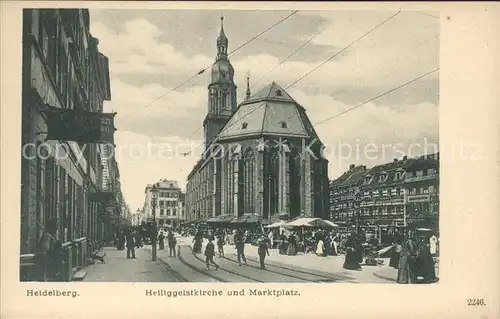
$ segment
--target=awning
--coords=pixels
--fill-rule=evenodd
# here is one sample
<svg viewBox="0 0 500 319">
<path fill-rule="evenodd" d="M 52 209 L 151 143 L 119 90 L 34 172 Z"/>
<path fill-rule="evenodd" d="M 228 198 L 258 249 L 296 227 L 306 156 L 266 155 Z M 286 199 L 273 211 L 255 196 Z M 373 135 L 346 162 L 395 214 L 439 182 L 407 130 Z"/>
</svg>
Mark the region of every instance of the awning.
<svg viewBox="0 0 500 319">
<path fill-rule="evenodd" d="M 259 223 L 260 221 L 260 219 L 258 215 L 244 215 L 234 219 L 229 223 L 234 224 L 248 224 Z"/>
<path fill-rule="evenodd" d="M 232 221 L 235 217 L 232 215 L 220 215 L 208 219 L 206 222 L 210 224 L 213 223 L 228 223 Z"/>
</svg>

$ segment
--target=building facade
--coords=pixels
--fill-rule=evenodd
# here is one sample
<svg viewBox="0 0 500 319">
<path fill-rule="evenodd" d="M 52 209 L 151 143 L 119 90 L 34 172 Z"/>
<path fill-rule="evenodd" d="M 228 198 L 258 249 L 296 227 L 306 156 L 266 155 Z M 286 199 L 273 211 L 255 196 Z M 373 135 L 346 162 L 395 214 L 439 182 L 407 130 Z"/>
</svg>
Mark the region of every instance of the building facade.
<svg viewBox="0 0 500 319">
<path fill-rule="evenodd" d="M 409 164 L 409 160 L 405 157 L 400 160 L 396 159 L 392 162 L 376 166 L 372 168 L 364 175 L 362 183 L 360 187 L 360 198 L 358 220 L 358 224 L 362 226 L 403 226 L 404 222 L 405 187 L 404 189 L 405 169 Z"/>
<path fill-rule="evenodd" d="M 177 181 L 162 179 L 154 185 L 157 191 L 156 208 L 155 214 L 158 226 L 167 226 L 178 227 L 184 220 L 184 195 Z M 139 222 L 145 221 L 149 222 L 153 221 L 153 207 L 152 203 L 153 198 L 152 194 L 153 184 L 148 184 L 145 189 L 145 199 L 144 206 L 142 211 L 143 215 Z"/>
<path fill-rule="evenodd" d="M 209 87 L 208 113 L 204 122 L 205 130 L 205 152 L 188 176 L 186 194 L 187 222 L 217 217 L 251 218 L 266 223 L 284 217 L 311 216 L 328 217 L 328 161 L 320 156 L 321 142 L 306 114 L 305 109 L 294 100 L 287 92 L 274 82 L 266 86 L 254 95 L 250 94 L 248 81 L 246 99 L 237 106 L 236 101 L 236 87 L 233 80 L 234 70 L 227 56 L 229 42 L 222 27 L 217 42 L 217 59 L 212 69 Z"/>
<path fill-rule="evenodd" d="M 360 188 L 367 170 L 366 166 L 356 166 L 352 164 L 349 169 L 337 179 L 330 182 L 330 219 L 341 226 L 349 225 L 355 222 L 356 215 L 358 207 L 358 203 L 357 199 L 360 195 Z"/>
<path fill-rule="evenodd" d="M 108 59 L 98 51 L 98 40 L 89 33 L 90 16 L 87 9 L 24 9 L 23 17 L 22 113 L 21 180 L 21 254 L 34 252 L 37 241 L 49 219 L 57 218 L 59 225 L 57 238 L 64 242 L 87 236 L 91 241 L 103 239 L 110 232 L 110 227 L 102 214 L 102 203 L 92 200 L 92 195 L 100 191 L 102 187 L 101 177 L 102 173 L 100 147 L 95 143 L 80 144 L 75 142 L 47 140 L 47 119 L 43 111 L 49 108 L 57 108 L 72 111 L 83 111 L 102 112 L 104 100 L 111 100 Z"/>
<path fill-rule="evenodd" d="M 439 226 L 439 153 L 419 157 L 406 168 L 406 176 L 404 182 L 407 193 L 406 218 L 408 224 L 420 224 L 424 227 L 429 227 L 438 230 Z"/>
<path fill-rule="evenodd" d="M 359 227 L 366 230 L 381 228 L 386 230 L 391 227 L 413 226 L 418 227 L 426 227 L 439 231 L 438 221 L 439 211 L 439 153 L 413 158 L 396 159 L 392 162 L 376 166 L 370 169 L 362 166 L 356 167 L 352 165 L 349 170 L 330 183 L 330 205 L 331 217 L 336 223 L 354 228 Z"/>
</svg>

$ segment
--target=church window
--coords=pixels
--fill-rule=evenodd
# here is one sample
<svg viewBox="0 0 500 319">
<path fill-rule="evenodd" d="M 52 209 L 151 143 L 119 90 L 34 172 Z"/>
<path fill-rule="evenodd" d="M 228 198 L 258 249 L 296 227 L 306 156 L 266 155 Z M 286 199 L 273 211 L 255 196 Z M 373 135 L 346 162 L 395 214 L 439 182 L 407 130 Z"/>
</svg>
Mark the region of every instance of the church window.
<svg viewBox="0 0 500 319">
<path fill-rule="evenodd" d="M 225 194 L 225 200 L 226 214 L 234 215 L 234 203 L 235 185 L 234 181 L 235 175 L 235 167 L 238 162 L 234 155 L 230 151 L 225 161 L 224 187 L 226 191 Z"/>
<path fill-rule="evenodd" d="M 243 123 L 242 124 L 242 129 L 246 129 L 248 125 L 248 124 L 249 123 L 245 122 Z"/>
<path fill-rule="evenodd" d="M 287 123 L 285 121 L 282 121 L 280 122 L 281 128 L 287 128 Z"/>
<path fill-rule="evenodd" d="M 250 150 L 244 155 L 243 172 L 243 180 L 244 186 L 243 184 L 244 207 L 244 213 L 254 213 L 255 209 L 255 168 L 256 163 L 255 156 L 252 150 Z"/>
<path fill-rule="evenodd" d="M 270 154 L 269 177 L 269 204 L 270 206 L 268 211 L 270 215 L 269 218 L 273 215 L 279 213 L 279 206 L 278 208 L 279 200 L 279 186 L 280 160 L 278 151 Z"/>
</svg>

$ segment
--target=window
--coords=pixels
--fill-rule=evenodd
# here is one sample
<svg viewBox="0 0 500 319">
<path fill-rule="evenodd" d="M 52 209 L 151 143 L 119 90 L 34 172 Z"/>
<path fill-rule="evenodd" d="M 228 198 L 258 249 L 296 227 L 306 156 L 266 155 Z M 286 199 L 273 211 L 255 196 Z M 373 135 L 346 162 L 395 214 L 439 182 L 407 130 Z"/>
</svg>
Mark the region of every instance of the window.
<svg viewBox="0 0 500 319">
<path fill-rule="evenodd" d="M 163 216 L 165 214 L 165 210 L 163 209 L 161 209 L 160 212 L 160 216 Z"/>
<path fill-rule="evenodd" d="M 427 175 L 434 175 L 436 174 L 436 170 L 432 168 L 427 170 Z"/>
<path fill-rule="evenodd" d="M 418 189 L 414 188 L 410 190 L 410 195 L 416 195 L 417 194 L 417 190 Z"/>
<path fill-rule="evenodd" d="M 175 208 L 173 208 L 172 212 L 172 216 L 176 216 L 177 214 L 177 209 Z"/>
<path fill-rule="evenodd" d="M 413 173 L 411 172 L 407 172 L 406 174 L 408 178 L 412 178 L 413 177 Z"/>
<path fill-rule="evenodd" d="M 243 189 L 244 189 L 243 193 L 244 197 L 244 213 L 254 213 L 255 207 L 254 208 L 255 200 L 255 171 L 256 163 L 255 156 L 252 150 L 248 150 L 244 157 L 243 170 Z"/>
<path fill-rule="evenodd" d="M 246 129 L 248 125 L 249 124 L 245 122 L 243 123 L 242 124 L 242 129 Z"/>
<path fill-rule="evenodd" d="M 282 91 L 280 90 L 276 90 L 276 96 L 282 96 Z"/>
<path fill-rule="evenodd" d="M 285 121 L 282 121 L 280 122 L 281 128 L 287 128 L 287 123 Z"/>
<path fill-rule="evenodd" d="M 422 177 L 423 175 L 423 171 L 417 171 L 416 173 L 416 177 Z"/>
<path fill-rule="evenodd" d="M 423 194 L 429 194 L 429 188 L 423 188 Z"/>
<path fill-rule="evenodd" d="M 429 185 L 428 191 L 430 194 L 434 194 L 435 192 L 434 186 L 432 184 L 430 187 Z"/>
</svg>

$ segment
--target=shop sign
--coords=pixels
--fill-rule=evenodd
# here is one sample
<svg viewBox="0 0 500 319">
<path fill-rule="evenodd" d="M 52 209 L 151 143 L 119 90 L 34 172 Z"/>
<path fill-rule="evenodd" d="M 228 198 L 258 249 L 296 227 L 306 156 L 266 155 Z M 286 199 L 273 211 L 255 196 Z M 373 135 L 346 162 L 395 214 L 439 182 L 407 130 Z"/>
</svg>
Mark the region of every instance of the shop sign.
<svg viewBox="0 0 500 319">
<path fill-rule="evenodd" d="M 412 196 L 408 196 L 407 199 L 408 202 L 423 202 L 431 200 L 429 195 L 414 195 Z"/>
<path fill-rule="evenodd" d="M 114 118 L 117 113 L 101 113 L 95 112 L 77 111 L 65 109 L 50 108 L 44 112 L 47 114 L 48 140 L 53 140 L 72 141 L 82 143 L 109 143 L 114 144 L 114 134 L 115 130 L 114 123 Z"/>
</svg>

